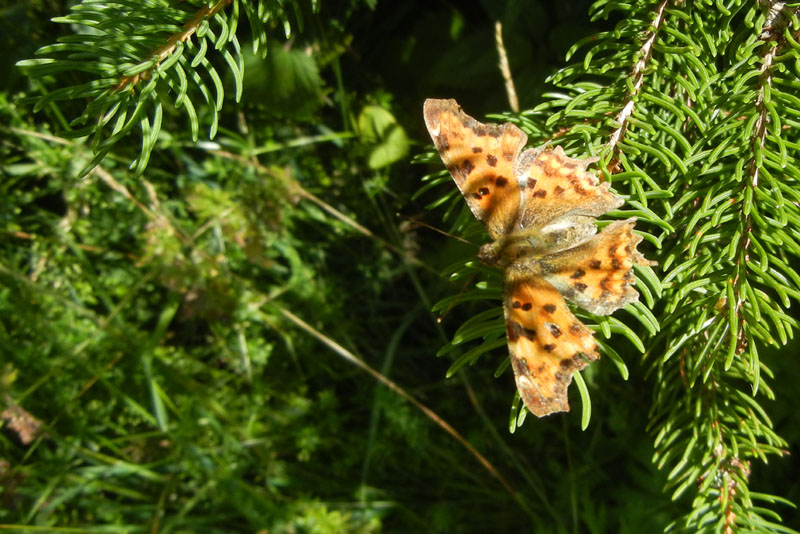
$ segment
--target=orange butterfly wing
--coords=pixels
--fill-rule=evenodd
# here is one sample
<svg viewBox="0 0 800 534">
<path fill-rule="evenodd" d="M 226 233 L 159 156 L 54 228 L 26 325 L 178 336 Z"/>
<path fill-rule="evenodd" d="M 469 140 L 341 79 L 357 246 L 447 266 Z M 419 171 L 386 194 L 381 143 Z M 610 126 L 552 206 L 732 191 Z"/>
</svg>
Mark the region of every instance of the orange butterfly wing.
<svg viewBox="0 0 800 534">
<path fill-rule="evenodd" d="M 544 278 L 566 297 L 588 311 L 601 315 L 607 315 L 624 306 L 638 299 L 638 293 L 632 286 L 634 280 L 633 265 L 654 265 L 646 259 L 635 248 L 642 238 L 632 232 L 637 219 L 631 218 L 626 220 L 617 221 L 605 227 L 601 233 L 575 247 L 543 257 L 539 261 L 545 274 Z"/>
<path fill-rule="evenodd" d="M 525 198 L 519 225 L 526 228 L 542 228 L 564 216 L 584 216 L 597 217 L 622 205 L 625 201 L 610 191 L 608 182 L 600 183 L 594 173 L 586 170 L 587 165 L 595 161 L 596 158 L 574 159 L 567 156 L 559 145 L 553 150 L 526 150 L 520 158 L 519 171 L 525 182 L 524 194 Z"/>
<path fill-rule="evenodd" d="M 591 331 L 587 328 L 572 314 L 558 290 L 544 280 L 537 278 L 526 278 L 523 274 L 508 269 L 504 304 L 508 345 L 517 388 L 527 408 L 538 417 L 561 411 L 569 411 L 567 391 L 574 372 L 583 368 L 599 357 Z"/>
<path fill-rule="evenodd" d="M 424 105 L 424 117 L 427 128 L 442 159 L 476 218 L 484 223 L 493 240 L 511 231 L 519 213 L 520 193 L 515 164 L 527 140 L 526 134 L 510 123 L 500 125 L 480 123 L 462 111 L 454 99 L 445 100 L 427 99 Z"/>
</svg>

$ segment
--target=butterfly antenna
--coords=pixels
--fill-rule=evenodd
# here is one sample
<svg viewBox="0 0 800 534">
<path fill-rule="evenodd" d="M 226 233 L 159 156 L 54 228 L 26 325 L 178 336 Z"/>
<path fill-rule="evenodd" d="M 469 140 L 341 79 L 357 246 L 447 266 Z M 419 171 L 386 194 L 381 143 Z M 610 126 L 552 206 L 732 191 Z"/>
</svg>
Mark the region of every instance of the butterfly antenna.
<svg viewBox="0 0 800 534">
<path fill-rule="evenodd" d="M 453 300 L 444 311 L 442 314 L 437 317 L 437 323 L 441 323 L 447 315 L 459 300 L 461 296 L 464 292 L 469 284 L 473 281 L 476 275 L 474 273 L 464 284 L 459 292 Z"/>
<path fill-rule="evenodd" d="M 466 244 L 468 244 L 477 248 L 477 245 L 459 236 L 454 235 L 437 228 L 417 219 L 411 217 L 400 213 L 395 214 L 400 218 L 415 226 L 423 227 L 431 230 L 453 239 L 457 240 Z"/>
</svg>

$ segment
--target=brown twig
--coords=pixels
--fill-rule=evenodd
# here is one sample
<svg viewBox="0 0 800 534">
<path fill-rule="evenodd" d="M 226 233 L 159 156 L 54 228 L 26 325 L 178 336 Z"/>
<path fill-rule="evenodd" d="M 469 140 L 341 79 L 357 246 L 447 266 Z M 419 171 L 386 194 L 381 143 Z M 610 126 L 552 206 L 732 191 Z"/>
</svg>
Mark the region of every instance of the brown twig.
<svg viewBox="0 0 800 534">
<path fill-rule="evenodd" d="M 495 24 L 495 40 L 499 58 L 499 67 L 505 83 L 505 87 L 510 107 L 513 112 L 519 113 L 519 103 L 515 87 L 511 73 L 502 33 L 502 23 L 498 20 Z"/>
<path fill-rule="evenodd" d="M 751 139 L 751 156 L 748 166 L 751 180 L 742 182 L 743 190 L 751 187 L 754 191 L 759 185 L 760 169 L 755 154 L 764 150 L 769 120 L 769 111 L 765 103 L 765 94 L 772 83 L 772 69 L 775 58 L 781 50 L 781 46 L 775 46 L 775 42 L 783 40 L 782 33 L 786 23 L 786 18 L 783 14 L 784 2 L 773 2 L 769 11 L 765 32 L 760 36 L 764 43 L 762 47 L 762 58 L 756 98 L 754 104 L 757 114 Z M 746 299 L 739 281 L 742 273 L 747 271 L 753 223 L 751 213 L 744 214 L 745 204 L 744 199 L 741 204 L 740 212 L 742 219 L 742 231 L 738 247 L 736 274 L 732 283 L 736 299 L 733 313 L 736 313 L 739 325 L 736 351 L 741 354 L 745 351 L 747 340 L 744 333 L 745 317 L 739 312 Z"/>
</svg>

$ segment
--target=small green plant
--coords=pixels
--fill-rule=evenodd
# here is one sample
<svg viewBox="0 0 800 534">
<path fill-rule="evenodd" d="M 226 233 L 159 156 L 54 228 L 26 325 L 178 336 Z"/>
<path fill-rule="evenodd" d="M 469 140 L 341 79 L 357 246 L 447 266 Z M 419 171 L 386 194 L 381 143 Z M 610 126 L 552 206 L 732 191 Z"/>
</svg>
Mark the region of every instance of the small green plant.
<svg viewBox="0 0 800 534">
<path fill-rule="evenodd" d="M 798 158 L 797 7 L 786 3 L 708 2 L 596 2 L 589 23 L 575 3 L 507 2 L 471 8 L 352 1 L 258 0 L 83 0 L 68 10 L 60 2 L 43 0 L 0 8 L 0 44 L 10 55 L 0 65 L 0 423 L 0 528 L 16 532 L 337 532 L 422 531 L 649 532 L 792 532 L 791 504 L 800 498 L 797 482 L 782 472 L 798 440 L 789 399 L 797 368 L 788 349 L 797 322 L 789 305 L 798 297 Z M 427 145 L 420 113 L 424 97 L 452 97 L 501 109 L 503 72 L 515 79 L 524 112 L 491 118 L 514 120 L 537 146 L 558 143 L 570 154 L 600 157 L 597 168 L 628 203 L 611 217 L 637 216 L 656 275 L 639 270 L 641 303 L 612 318 L 591 318 L 607 359 L 584 374 L 579 393 L 595 416 L 576 414 L 524 423 L 512 409 L 513 436 L 503 431 L 513 386 L 510 382 L 498 305 L 499 274 L 464 260 L 477 250 L 421 231 L 414 221 L 425 210 L 410 199 L 419 184 L 420 168 L 404 164 L 406 155 Z M 420 191 L 475 244 L 482 239 L 450 178 L 438 173 Z M 451 289 L 449 279 L 479 274 L 479 286 L 443 300 L 437 309 L 450 314 L 440 326 L 429 311 Z M 599 29 L 604 32 L 581 41 L 547 86 L 542 74 L 563 57 L 556 46 Z M 494 21 L 502 21 L 508 64 L 498 70 Z M 449 346 L 444 331 L 461 318 L 465 321 Z M 497 381 L 484 365 L 492 348 L 498 372 Z M 459 342 L 485 340 L 463 353 Z"/>
</svg>

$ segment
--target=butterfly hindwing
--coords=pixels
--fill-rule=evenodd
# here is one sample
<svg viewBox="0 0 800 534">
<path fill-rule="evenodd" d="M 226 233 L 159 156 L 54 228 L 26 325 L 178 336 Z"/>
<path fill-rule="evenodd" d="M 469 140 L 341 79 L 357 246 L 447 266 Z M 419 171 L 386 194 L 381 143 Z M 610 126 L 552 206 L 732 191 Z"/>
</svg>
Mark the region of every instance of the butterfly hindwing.
<svg viewBox="0 0 800 534">
<path fill-rule="evenodd" d="M 517 220 L 520 200 L 520 191 L 515 168 L 518 157 L 527 140 L 526 134 L 510 123 L 500 125 L 480 123 L 462 111 L 455 100 L 445 100 L 427 99 L 424 105 L 424 118 L 428 130 L 442 159 L 476 218 L 484 223 L 493 239 L 511 231 L 513 224 Z"/>
<path fill-rule="evenodd" d="M 636 219 L 631 218 L 626 220 L 617 221 L 605 227 L 601 233 L 575 247 L 546 256 L 539 260 L 546 279 L 565 296 L 586 310 L 601 315 L 607 315 L 624 306 L 638 299 L 638 293 L 632 286 L 634 281 L 633 264 L 652 265 L 635 248 L 642 238 L 632 232 Z"/>
<path fill-rule="evenodd" d="M 507 336 L 511 362 L 518 390 L 527 408 L 539 417 L 555 412 L 568 411 L 567 389 L 572 380 L 573 373 L 599 357 L 591 331 L 582 324 L 569 309 L 558 290 L 541 278 L 530 278 L 512 269 L 507 270 L 504 303 Z"/>
</svg>

